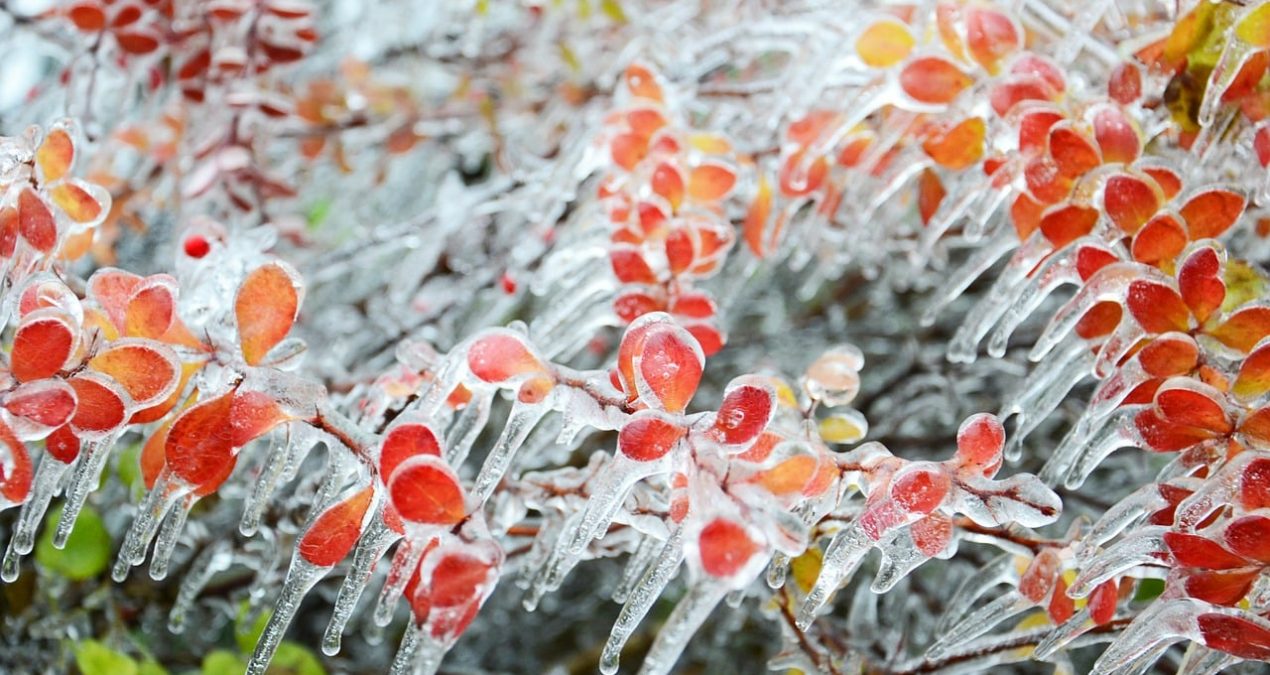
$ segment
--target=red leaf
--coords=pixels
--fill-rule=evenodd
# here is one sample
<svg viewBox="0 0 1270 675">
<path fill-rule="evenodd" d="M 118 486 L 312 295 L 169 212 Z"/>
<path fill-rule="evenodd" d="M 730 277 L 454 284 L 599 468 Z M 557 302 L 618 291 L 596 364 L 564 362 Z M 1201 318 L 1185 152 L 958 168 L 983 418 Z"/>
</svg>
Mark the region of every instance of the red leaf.
<svg viewBox="0 0 1270 675">
<path fill-rule="evenodd" d="M 428 456 L 441 457 L 440 443 L 431 427 L 426 424 L 413 422 L 396 425 L 385 433 L 382 443 L 379 460 L 379 478 L 386 485 L 390 480 L 394 470 L 404 461 L 416 456 Z"/>
<path fill-rule="evenodd" d="M 20 191 L 18 197 L 18 215 L 20 232 L 25 240 L 38 251 L 46 254 L 52 252 L 57 243 L 58 237 L 57 227 L 52 213 L 46 204 L 35 191 L 28 187 Z"/>
<path fill-rule="evenodd" d="M 1191 253 L 1183 262 L 1178 271 L 1178 281 L 1182 297 L 1199 323 L 1204 323 L 1222 304 L 1226 296 L 1226 287 L 1221 277 L 1222 265 L 1217 252 L 1210 247 L 1203 247 Z"/>
<path fill-rule="evenodd" d="M 1147 333 L 1163 333 L 1171 331 L 1185 332 L 1189 329 L 1190 312 L 1179 294 L 1170 287 L 1158 282 L 1142 280 L 1135 280 L 1130 285 L 1125 306 Z"/>
<path fill-rule="evenodd" d="M 459 523 L 465 516 L 464 494 L 456 475 L 441 459 L 431 456 L 417 456 L 399 464 L 388 484 L 390 500 L 403 520 L 416 523 L 450 526 Z"/>
<path fill-rule="evenodd" d="M 490 332 L 474 341 L 468 349 L 467 356 L 468 365 L 472 373 L 482 381 L 494 383 L 503 382 L 516 377 L 532 373 L 546 373 L 546 369 L 537 357 L 532 353 L 519 334 L 504 329 Z"/>
<path fill-rule="evenodd" d="M 753 556 L 759 552 L 761 547 L 751 538 L 744 527 L 730 520 L 716 518 L 704 527 L 699 534 L 698 547 L 702 569 L 708 574 L 715 577 L 729 577 L 741 571 Z"/>
<path fill-rule="evenodd" d="M 745 381 L 740 384 L 729 386 L 716 416 L 714 426 L 726 444 L 737 445 L 751 442 L 766 428 L 775 413 L 776 405 L 776 394 L 771 386 L 767 386 L 755 381 Z"/>
<path fill-rule="evenodd" d="M 618 436 L 618 449 L 625 456 L 640 462 L 648 462 L 657 460 L 669 453 L 686 434 L 688 430 L 664 418 L 654 411 L 646 410 L 635 413 L 621 429 Z"/>
<path fill-rule="evenodd" d="M 169 470 L 177 477 L 189 484 L 197 486 L 216 484 L 227 475 L 226 467 L 232 467 L 236 456 L 233 440 L 232 408 L 235 393 L 231 391 L 215 398 L 201 402 L 187 409 L 178 416 L 169 431 L 165 443 L 165 462 Z"/>
<path fill-rule="evenodd" d="M 9 359 L 9 368 L 14 378 L 21 382 L 37 380 L 53 376 L 66 365 L 74 347 L 75 337 L 70 321 L 56 310 L 48 309 L 31 313 L 22 320 L 16 331 Z"/>
<path fill-rule="evenodd" d="M 332 567 L 347 556 L 361 535 L 364 517 L 371 503 L 374 492 L 371 487 L 367 487 L 345 500 L 334 505 L 323 512 L 301 538 L 298 545 L 298 554 L 310 563 L 319 567 Z"/>
<path fill-rule="evenodd" d="M 1270 630 L 1247 619 L 1215 613 L 1206 613 L 1198 616 L 1198 625 L 1206 646 L 1243 658 L 1264 661 L 1270 660 Z"/>
</svg>

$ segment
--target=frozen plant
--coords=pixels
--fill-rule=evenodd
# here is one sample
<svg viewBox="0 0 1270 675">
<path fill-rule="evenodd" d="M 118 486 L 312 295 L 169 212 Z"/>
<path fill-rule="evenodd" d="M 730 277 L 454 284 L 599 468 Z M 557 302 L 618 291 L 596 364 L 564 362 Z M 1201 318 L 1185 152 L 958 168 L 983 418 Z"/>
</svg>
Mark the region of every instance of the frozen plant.
<svg viewBox="0 0 1270 675">
<path fill-rule="evenodd" d="M 1270 169 L 1270 2 L 803 2 L 656 0 L 477 0 L 437 3 L 278 0 L 0 0 L 0 525 L 3 529 L 0 670 L 107 672 L 506 672 L 619 671 L 975 672 L 1008 666 L 1030 672 L 1254 672 L 1270 659 Z"/>
</svg>

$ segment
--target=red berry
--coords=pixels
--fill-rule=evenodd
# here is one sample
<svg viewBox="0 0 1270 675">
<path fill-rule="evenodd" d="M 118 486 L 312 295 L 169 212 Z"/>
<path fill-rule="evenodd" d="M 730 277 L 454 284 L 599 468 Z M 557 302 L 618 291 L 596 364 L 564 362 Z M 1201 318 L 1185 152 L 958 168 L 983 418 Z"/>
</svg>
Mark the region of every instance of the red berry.
<svg viewBox="0 0 1270 675">
<path fill-rule="evenodd" d="M 192 258 L 200 259 L 205 256 L 210 252 L 210 244 L 203 235 L 194 234 L 186 238 L 183 246 L 185 254 Z"/>
</svg>

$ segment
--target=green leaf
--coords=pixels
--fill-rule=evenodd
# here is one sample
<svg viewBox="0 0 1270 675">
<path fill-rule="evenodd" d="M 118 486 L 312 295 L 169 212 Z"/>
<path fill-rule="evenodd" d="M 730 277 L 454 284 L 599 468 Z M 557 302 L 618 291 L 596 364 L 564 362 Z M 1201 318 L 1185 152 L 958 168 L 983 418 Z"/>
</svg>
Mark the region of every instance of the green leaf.
<svg viewBox="0 0 1270 675">
<path fill-rule="evenodd" d="M 121 482 L 130 489 L 137 485 L 140 475 L 140 455 L 142 448 L 142 443 L 135 443 L 116 453 L 117 457 L 116 470 Z"/>
<path fill-rule="evenodd" d="M 114 650 L 97 641 L 91 640 L 85 640 L 80 642 L 73 647 L 76 665 L 83 675 L 139 675 L 138 664 L 130 657 Z"/>
<path fill-rule="evenodd" d="M 610 19 L 618 23 L 625 23 L 627 18 L 618 0 L 601 0 L 600 7 L 601 11 Z"/>
<path fill-rule="evenodd" d="M 268 671 L 269 675 L 326 675 L 326 672 L 317 656 L 307 648 L 295 642 L 283 641 L 279 645 Z"/>
<path fill-rule="evenodd" d="M 227 650 L 214 650 L 203 657 L 201 675 L 241 675 L 246 669 L 247 663 L 245 658 Z"/>
<path fill-rule="evenodd" d="M 306 216 L 309 230 L 315 230 L 319 228 L 329 215 L 332 203 L 331 198 L 322 198 L 312 204 L 308 210 Z"/>
<path fill-rule="evenodd" d="M 264 631 L 272 614 L 271 610 L 263 610 L 256 615 L 251 625 L 246 624 L 250 610 L 250 605 L 245 599 L 239 605 L 235 622 L 234 636 L 239 649 L 243 652 L 248 653 L 252 652 Z"/>
<path fill-rule="evenodd" d="M 141 663 L 138 671 L 138 675 L 169 675 L 167 670 L 160 664 L 156 661 L 147 659 Z"/>
<path fill-rule="evenodd" d="M 1164 580 L 1149 578 L 1143 579 L 1138 582 L 1134 598 L 1134 602 L 1140 602 L 1149 601 L 1161 595 L 1165 588 Z"/>
<path fill-rule="evenodd" d="M 56 574 L 78 581 L 95 578 L 109 567 L 112 544 L 110 536 L 100 517 L 91 507 L 85 506 L 81 511 L 64 549 L 59 550 L 53 546 L 53 536 L 56 524 L 60 520 L 62 509 L 60 505 L 45 518 L 45 526 L 36 548 L 36 562 Z"/>
</svg>

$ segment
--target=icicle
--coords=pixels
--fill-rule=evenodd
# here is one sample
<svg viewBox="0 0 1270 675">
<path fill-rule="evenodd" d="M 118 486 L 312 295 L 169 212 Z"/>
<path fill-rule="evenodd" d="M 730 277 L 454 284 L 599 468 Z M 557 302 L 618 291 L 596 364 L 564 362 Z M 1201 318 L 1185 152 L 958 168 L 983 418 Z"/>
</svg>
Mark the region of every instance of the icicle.
<svg viewBox="0 0 1270 675">
<path fill-rule="evenodd" d="M 169 614 L 168 627 L 171 632 L 179 634 L 184 630 L 186 617 L 190 608 L 199 594 L 214 575 L 229 568 L 233 560 L 231 544 L 228 540 L 218 540 L 210 544 L 191 564 L 182 580 L 178 594 Z"/>
<path fill-rule="evenodd" d="M 1171 644 L 1187 637 L 1200 637 L 1196 619 L 1205 606 L 1199 601 L 1187 598 L 1167 601 L 1158 600 L 1147 607 L 1134 620 L 1103 653 L 1094 665 L 1090 675 L 1106 675 L 1141 672 L 1142 668 L 1158 659 Z"/>
<path fill-rule="evenodd" d="M 397 602 L 427 548 L 426 544 L 416 542 L 407 537 L 399 543 L 374 611 L 373 620 L 378 626 L 386 626 L 391 622 Z"/>
<path fill-rule="evenodd" d="M 1067 475 L 1063 485 L 1070 489 L 1079 488 L 1099 464 L 1114 451 L 1120 448 L 1136 446 L 1139 442 L 1134 420 L 1145 405 L 1121 409 L 1109 416 L 1105 425 L 1088 438 Z"/>
<path fill-rule="evenodd" d="M 721 584 L 702 581 L 692 586 L 684 597 L 677 605 L 659 632 L 639 671 L 641 675 L 662 675 L 669 672 L 694 634 L 728 591 L 727 587 Z"/>
<path fill-rule="evenodd" d="M 28 499 L 22 506 L 0 569 L 0 577 L 6 582 L 13 582 L 18 576 L 21 557 L 30 553 L 34 546 L 36 532 L 43 519 L 51 500 L 57 491 L 70 466 L 45 453 L 36 469 Z"/>
<path fill-rule="evenodd" d="M 197 495 L 190 494 L 185 496 L 180 505 L 173 509 L 166 517 L 158 534 L 149 572 L 152 579 L 159 580 L 165 578 L 170 560 L 189 513 L 197 501 Z"/>
<path fill-rule="evenodd" d="M 927 650 L 927 658 L 932 659 L 940 659 L 959 646 L 985 633 L 1002 621 L 1035 607 L 1035 603 L 1022 596 L 1017 590 L 1010 590 L 971 614 L 942 634 L 940 638 Z"/>
<path fill-rule="evenodd" d="M 800 630 L 807 630 L 814 621 L 819 610 L 828 602 L 829 598 L 850 576 L 874 543 L 857 523 L 835 534 L 824 555 L 819 576 L 799 610 L 797 624 Z"/>
<path fill-rule="evenodd" d="M 591 494 L 582 512 L 577 526 L 569 533 L 565 549 L 574 555 L 581 555 L 591 541 L 603 535 L 624 503 L 633 486 L 640 480 L 649 474 L 648 464 L 662 464 L 658 462 L 641 463 L 633 461 L 620 454 L 613 458 L 597 478 L 591 490 Z"/>
<path fill-rule="evenodd" d="M 569 537 L 576 529 L 576 525 L 579 515 L 574 513 L 558 530 L 552 529 L 546 540 L 551 542 L 544 547 L 546 555 L 537 565 L 522 605 L 528 611 L 534 611 L 542 597 L 547 593 L 558 589 L 567 575 L 576 565 L 579 560 L 578 556 L 569 552 L 566 545 Z"/>
<path fill-rule="evenodd" d="M 460 411 L 446 434 L 445 445 L 445 462 L 451 466 L 457 467 L 463 464 L 480 434 L 484 429 L 488 421 L 492 404 L 492 390 L 489 394 L 481 393 L 474 393 L 467 406 Z"/>
<path fill-rule="evenodd" d="M 1084 240 L 1079 240 L 1067 247 L 1067 254 L 1057 253 L 1044 261 L 1038 269 L 1030 275 L 1027 281 L 1018 287 L 1014 295 L 1009 301 L 989 341 L 987 350 L 991 357 L 1000 358 L 1005 355 L 1009 340 L 1019 325 L 1025 320 L 1057 289 L 1065 284 L 1080 282 L 1074 268 L 1074 253 Z M 1028 245 L 1032 242 L 1030 237 Z"/>
<path fill-rule="evenodd" d="M 1091 308 L 1101 302 L 1108 301 L 1122 302 L 1126 295 L 1130 284 L 1140 280 L 1157 280 L 1167 284 L 1171 282 L 1158 271 L 1139 263 L 1111 263 L 1093 274 L 1074 296 L 1056 312 L 1029 354 L 1029 360 L 1041 361 L 1073 331 L 1077 324 Z"/>
<path fill-rule="evenodd" d="M 268 622 L 258 641 L 246 669 L 246 675 L 263 675 L 303 599 L 316 583 L 328 572 L 330 568 L 313 565 L 298 555 L 293 557 L 277 602 Z"/>
<path fill-rule="evenodd" d="M 473 485 L 472 493 L 478 503 L 484 503 L 501 480 L 511 463 L 515 453 L 521 446 L 532 429 L 550 409 L 545 403 L 527 404 L 517 401 L 513 405 L 506 424 L 495 445 L 487 457 Z"/>
<path fill-rule="evenodd" d="M 405 632 L 397 653 L 390 670 L 390 675 L 434 675 L 439 668 L 447 648 L 445 644 L 432 638 L 428 634 L 427 626 L 410 625 Z"/>
<path fill-rule="evenodd" d="M 1091 527 L 1089 532 L 1084 538 L 1083 543 L 1077 554 L 1078 566 L 1082 568 L 1098 553 L 1099 547 L 1114 538 L 1145 515 L 1169 504 L 1160 493 L 1159 488 L 1155 483 L 1143 486 L 1118 502 L 1104 513 Z"/>
<path fill-rule="evenodd" d="M 1009 436 L 1004 454 L 1007 459 L 1016 460 L 1021 456 L 1024 440 L 1049 417 L 1071 390 L 1089 374 L 1094 358 L 1085 342 L 1078 338 L 1069 341 L 1062 351 L 1039 365 L 1027 380 L 1023 390 L 1009 406 L 1008 411 L 1015 412 L 1020 419 L 1016 427 Z"/>
<path fill-rule="evenodd" d="M 660 596 L 665 587 L 677 572 L 684 556 L 682 528 L 676 526 L 662 547 L 655 563 L 646 570 L 627 598 L 606 642 L 600 660 L 600 670 L 605 675 L 612 675 L 617 672 L 621 652 L 630 636 Z"/>
<path fill-rule="evenodd" d="M 999 236 L 986 242 L 974 251 L 962 267 L 952 274 L 948 281 L 934 297 L 921 317 L 921 324 L 925 326 L 932 325 L 940 312 L 964 292 L 977 279 L 989 269 L 1004 255 L 1017 245 L 1017 239 L 1012 236 Z"/>
<path fill-rule="evenodd" d="M 185 485 L 173 477 L 164 468 L 140 508 L 125 538 L 112 573 L 112 578 L 117 582 L 121 582 L 126 578 L 131 567 L 140 564 L 144 561 L 146 552 L 157 531 L 161 521 L 175 503 L 191 490 L 190 486 Z"/>
<path fill-rule="evenodd" d="M 289 463 L 289 458 L 292 453 L 292 443 L 288 429 L 288 440 L 280 445 L 275 438 L 271 438 L 270 447 L 263 460 L 260 473 L 255 482 L 244 506 L 244 511 L 238 529 L 244 537 L 252 537 L 258 529 L 261 517 L 273 495 Z"/>
<path fill-rule="evenodd" d="M 1168 529 L 1160 526 L 1150 526 L 1133 531 L 1120 540 L 1091 559 L 1072 582 L 1067 594 L 1074 598 L 1086 597 L 1096 586 L 1137 566 L 1152 563 L 1159 563 L 1168 550 L 1162 534 Z"/>
<path fill-rule="evenodd" d="M 949 343 L 947 357 L 950 362 L 972 363 L 975 359 L 977 347 L 983 338 L 1006 312 L 1009 308 L 1013 307 L 1029 273 L 1050 251 L 1049 242 L 1037 233 L 1030 237 L 1024 245 L 1016 251 L 1006 267 L 996 279 L 989 291 L 978 301 Z M 1012 231 L 1007 236 L 1014 236 Z"/>
<path fill-rule="evenodd" d="M 1036 659 L 1045 660 L 1093 627 L 1088 606 L 1079 610 L 1066 621 L 1052 629 L 1035 647 L 1034 654 Z"/>
<path fill-rule="evenodd" d="M 1191 643 L 1187 649 L 1176 675 L 1214 675 L 1238 663 L 1241 659 L 1232 655 L 1206 647 L 1199 643 Z"/>
<path fill-rule="evenodd" d="M 384 504 L 380 503 L 367 528 L 358 542 L 352 561 L 338 594 L 322 643 L 322 651 L 329 656 L 339 653 L 342 634 L 360 598 L 372 577 L 376 563 L 381 559 L 389 546 L 401 536 L 383 524 L 382 515 Z"/>
<path fill-rule="evenodd" d="M 1140 341 L 1147 334 L 1136 321 L 1122 321 L 1117 327 L 1104 341 L 1100 347 L 1098 354 L 1093 366 L 1093 375 L 1102 380 L 1112 373 L 1123 359 Z"/>
<path fill-rule="evenodd" d="M 1243 67 L 1256 50 L 1237 38 L 1224 40 L 1224 47 L 1218 60 L 1211 72 L 1197 116 L 1198 123 L 1203 127 L 1213 127 L 1216 120 L 1218 111 L 1222 108 L 1222 99 L 1231 85 L 1235 82 Z"/>
<path fill-rule="evenodd" d="M 114 435 L 102 439 L 82 442 L 81 452 L 68 485 L 62 512 L 52 542 L 54 547 L 58 549 L 64 548 L 89 493 L 95 489 L 99 483 L 105 463 L 109 456 L 110 448 L 114 441 Z"/>
<path fill-rule="evenodd" d="M 771 589 L 775 590 L 784 586 L 787 577 L 790 558 L 788 555 L 781 552 L 776 552 L 773 556 L 769 564 L 766 576 L 766 582 Z"/>
<path fill-rule="evenodd" d="M 940 618 L 935 633 L 944 634 L 955 625 L 971 610 L 975 603 L 994 587 L 1002 583 L 1018 580 L 1014 554 L 1006 553 L 993 559 L 966 578 L 946 605 L 945 612 Z"/>
<path fill-rule="evenodd" d="M 880 594 L 890 591 L 898 582 L 931 557 L 919 550 L 913 539 L 910 527 L 901 527 L 895 529 L 880 542 L 878 546 L 882 554 L 882 559 L 871 586 L 872 592 Z"/>
</svg>

